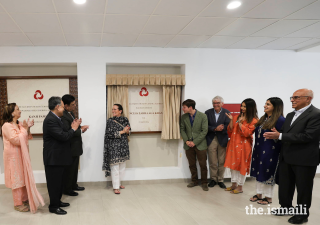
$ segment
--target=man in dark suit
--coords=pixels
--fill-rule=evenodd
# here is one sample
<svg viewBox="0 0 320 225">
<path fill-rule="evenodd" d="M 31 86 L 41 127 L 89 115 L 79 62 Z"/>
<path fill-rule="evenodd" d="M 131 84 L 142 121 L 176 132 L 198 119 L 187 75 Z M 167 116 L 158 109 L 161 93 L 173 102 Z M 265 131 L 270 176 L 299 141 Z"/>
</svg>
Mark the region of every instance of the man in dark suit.
<svg viewBox="0 0 320 225">
<path fill-rule="evenodd" d="M 72 165 L 72 156 L 70 146 L 70 141 L 74 133 L 78 128 L 80 124 L 80 120 L 75 120 L 72 124 L 70 130 L 66 130 L 63 125 L 61 119 L 64 109 L 64 105 L 60 97 L 51 97 L 49 100 L 49 107 L 50 111 L 46 117 L 43 123 L 43 158 L 45 167 L 45 171 L 49 196 L 50 200 L 49 211 L 59 215 L 63 215 L 68 213 L 59 207 L 68 207 L 71 204 L 61 202 L 62 193 L 63 189 L 63 174 L 67 165 Z"/>
<path fill-rule="evenodd" d="M 313 91 L 306 89 L 300 89 L 295 92 L 291 98 L 292 106 L 295 110 L 287 115 L 285 122 L 282 128 L 279 132 L 274 129 L 270 132 L 267 132 L 263 135 L 268 139 L 278 139 L 282 141 L 282 146 L 279 158 L 279 201 L 281 208 L 272 212 L 275 215 L 290 215 L 294 214 L 294 216 L 289 219 L 288 222 L 294 224 L 301 224 L 308 221 L 309 211 L 312 199 L 313 181 L 319 161 L 319 148 L 320 126 L 320 110 L 311 105 L 311 102 L 313 98 Z M 295 189 L 297 186 L 297 202 L 298 206 L 293 210 L 292 202 Z"/>
<path fill-rule="evenodd" d="M 224 179 L 224 175 L 225 169 L 224 165 L 226 154 L 226 150 L 228 139 L 227 127 L 230 121 L 230 120 L 226 115 L 226 113 L 230 113 L 227 109 L 222 108 L 224 101 L 222 97 L 217 96 L 212 99 L 213 107 L 205 112 L 208 118 L 208 133 L 206 137 L 208 148 L 208 156 L 210 172 L 210 176 L 211 180 L 208 186 L 213 187 L 218 183 L 219 187 L 225 189 L 226 187 L 224 183 L 223 184 Z"/>
<path fill-rule="evenodd" d="M 78 173 L 79 161 L 80 155 L 83 155 L 82 140 L 81 133 L 84 133 L 88 128 L 88 126 L 79 126 L 77 130 L 74 132 L 73 136 L 70 141 L 71 145 L 72 163 L 71 165 L 67 167 L 66 171 L 64 174 L 64 189 L 63 194 L 71 196 L 76 196 L 79 194 L 74 191 L 82 191 L 86 188 L 82 187 L 79 187 L 77 183 Z M 64 105 L 64 109 L 63 115 L 61 119 L 66 130 L 70 130 L 73 120 L 74 122 L 75 116 L 73 113 L 76 107 L 75 97 L 71 95 L 67 94 L 62 97 Z"/>
</svg>

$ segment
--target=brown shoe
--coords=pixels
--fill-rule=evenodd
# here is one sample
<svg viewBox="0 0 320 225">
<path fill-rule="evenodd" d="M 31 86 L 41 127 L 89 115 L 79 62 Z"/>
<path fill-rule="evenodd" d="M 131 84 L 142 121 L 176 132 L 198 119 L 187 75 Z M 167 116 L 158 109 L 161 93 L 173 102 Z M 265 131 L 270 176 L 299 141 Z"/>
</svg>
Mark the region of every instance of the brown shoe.
<svg viewBox="0 0 320 225">
<path fill-rule="evenodd" d="M 186 186 L 189 188 L 191 188 L 199 185 L 193 182 L 190 183 Z"/>
<path fill-rule="evenodd" d="M 208 191 L 209 189 L 208 190 L 208 185 L 206 184 L 202 184 L 202 187 L 203 191 Z"/>
</svg>

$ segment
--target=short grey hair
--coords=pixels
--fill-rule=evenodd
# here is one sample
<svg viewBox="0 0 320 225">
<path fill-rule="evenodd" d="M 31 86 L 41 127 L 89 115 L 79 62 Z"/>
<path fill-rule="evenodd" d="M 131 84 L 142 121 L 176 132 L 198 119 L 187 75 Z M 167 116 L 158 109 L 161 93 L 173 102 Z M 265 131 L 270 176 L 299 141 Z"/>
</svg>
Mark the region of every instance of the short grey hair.
<svg viewBox="0 0 320 225">
<path fill-rule="evenodd" d="M 224 99 L 220 96 L 216 96 L 212 99 L 212 103 L 216 100 L 218 100 L 222 102 L 223 103 L 224 103 Z"/>
<path fill-rule="evenodd" d="M 54 96 L 50 98 L 48 102 L 48 105 L 50 110 L 54 110 L 54 109 L 57 105 L 61 105 L 61 99 L 62 101 L 61 97 Z"/>
</svg>

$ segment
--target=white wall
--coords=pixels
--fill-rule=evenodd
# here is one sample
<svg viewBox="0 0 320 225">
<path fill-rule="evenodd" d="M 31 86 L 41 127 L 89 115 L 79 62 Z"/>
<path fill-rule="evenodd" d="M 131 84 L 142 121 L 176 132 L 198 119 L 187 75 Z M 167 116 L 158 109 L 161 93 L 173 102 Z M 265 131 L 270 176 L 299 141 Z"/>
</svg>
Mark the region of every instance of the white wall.
<svg viewBox="0 0 320 225">
<path fill-rule="evenodd" d="M 283 99 L 285 103 L 285 114 L 291 111 L 289 98 L 296 89 L 305 87 L 313 89 L 315 93 L 314 105 L 320 108 L 320 77 L 320 54 L 303 52 L 283 51 L 237 50 L 202 49 L 170 49 L 148 48 L 121 48 L 65 47 L 2 47 L 0 51 L 0 63 L 67 63 L 76 62 L 78 73 L 79 99 L 80 115 L 83 119 L 83 124 L 90 124 L 90 131 L 83 135 L 84 149 L 84 154 L 81 158 L 81 170 L 79 174 L 79 181 L 101 181 L 105 180 L 104 174 L 101 170 L 104 131 L 106 119 L 105 114 L 106 104 L 105 85 L 106 63 L 150 63 L 173 64 L 185 64 L 186 83 L 185 92 L 185 98 L 193 98 L 197 103 L 197 109 L 203 111 L 211 107 L 211 100 L 214 95 L 222 95 L 227 103 L 237 103 L 248 97 L 253 97 L 256 101 L 261 116 L 265 100 L 270 97 L 277 96 Z M 131 168 L 127 170 L 125 180 L 167 179 L 176 178 L 188 178 L 190 174 L 187 161 L 180 142 L 178 154 L 178 167 Z M 43 183 L 45 179 L 43 171 L 36 172 L 36 181 Z M 0 174 L 0 184 L 3 183 L 3 174 Z"/>
</svg>

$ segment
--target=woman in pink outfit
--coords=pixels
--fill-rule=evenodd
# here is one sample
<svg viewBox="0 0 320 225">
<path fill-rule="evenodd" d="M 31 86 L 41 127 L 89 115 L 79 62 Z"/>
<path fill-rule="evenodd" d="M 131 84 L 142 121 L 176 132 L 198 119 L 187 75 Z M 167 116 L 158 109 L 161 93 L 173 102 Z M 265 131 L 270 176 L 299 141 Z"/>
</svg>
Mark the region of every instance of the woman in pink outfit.
<svg viewBox="0 0 320 225">
<path fill-rule="evenodd" d="M 34 121 L 29 120 L 22 123 L 18 121 L 21 115 L 19 108 L 14 102 L 5 106 L 4 109 L 2 121 L 2 131 L 4 146 L 4 150 L 3 154 L 5 174 L 5 183 L 6 187 L 11 188 L 14 202 L 14 209 L 21 212 L 30 212 L 35 213 L 40 204 L 44 205 L 43 199 L 36 188 L 30 160 L 28 145 L 28 139 L 32 139 L 32 135 L 30 133 L 30 127 L 34 125 Z"/>
</svg>

